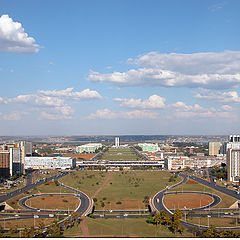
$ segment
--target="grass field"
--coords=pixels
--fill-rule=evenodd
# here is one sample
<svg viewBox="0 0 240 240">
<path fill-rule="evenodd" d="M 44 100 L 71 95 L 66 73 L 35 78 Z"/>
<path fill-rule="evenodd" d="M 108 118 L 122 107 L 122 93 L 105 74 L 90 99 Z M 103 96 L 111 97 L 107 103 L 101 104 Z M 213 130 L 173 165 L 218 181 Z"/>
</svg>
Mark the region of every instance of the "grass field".
<svg viewBox="0 0 240 240">
<path fill-rule="evenodd" d="M 87 221 L 90 237 L 160 237 L 164 238 L 173 237 L 192 237 L 192 234 L 188 233 L 189 232 L 184 231 L 183 235 L 179 234 L 174 234 L 165 227 L 164 226 L 160 227 L 160 226 L 157 227 L 151 224 L 146 223 L 146 219 L 141 218 L 131 219 L 95 219 L 87 218 Z"/>
<path fill-rule="evenodd" d="M 176 194 L 169 194 L 164 196 L 164 204 L 165 204 L 167 208 L 172 209 L 177 209 L 175 208 L 184 209 L 185 207 L 189 209 L 197 208 L 205 206 L 209 204 L 213 201 L 213 198 L 209 196 L 203 194 L 193 193 L 178 193 Z"/>
<path fill-rule="evenodd" d="M 172 192 L 177 191 L 199 191 L 212 193 L 219 196 L 222 200 L 219 204 L 214 207 L 215 208 L 228 208 L 238 200 L 225 194 L 217 191 L 211 188 L 207 187 L 192 180 L 190 180 L 185 183 L 175 188 L 171 189 Z"/>
<path fill-rule="evenodd" d="M 72 210 L 76 209 L 80 202 L 79 199 L 73 196 L 61 195 L 63 196 L 57 195 L 53 195 L 49 194 L 51 195 L 38 196 L 30 199 L 26 201 L 26 204 L 29 206 L 40 209 L 50 209 L 57 210 L 55 209 L 62 210 Z"/>
<path fill-rule="evenodd" d="M 82 191 L 90 196 L 92 196 L 104 181 L 107 175 L 107 173 L 106 172 L 94 171 L 79 171 L 75 172 L 72 172 L 72 173 L 65 176 L 59 180 L 63 183 L 74 188 L 78 189 Z"/>
<path fill-rule="evenodd" d="M 240 226 L 240 222 L 235 218 L 231 219 L 223 218 L 216 218 L 210 217 L 209 220 L 209 226 L 222 227 L 229 227 Z M 208 217 L 200 217 L 202 218 L 197 217 L 187 218 L 187 222 L 194 223 L 198 225 L 200 224 L 201 225 L 208 226 Z"/>
<path fill-rule="evenodd" d="M 72 228 L 66 229 L 64 231 L 63 236 L 67 238 L 71 238 L 82 237 L 82 232 L 80 226 L 81 225 L 75 224 L 74 225 Z"/>
<path fill-rule="evenodd" d="M 168 182 L 171 173 L 164 171 L 131 171 L 127 172 L 125 171 L 123 172 L 111 172 L 110 178 L 108 182 L 102 190 L 97 196 L 98 202 L 94 205 L 96 205 L 96 209 L 137 209 L 141 209 L 145 208 L 143 201 L 145 196 L 151 197 L 157 192 L 166 187 L 166 185 L 173 185 Z M 182 180 L 179 176 L 176 180 L 176 182 Z M 101 206 L 103 204 L 100 201 L 104 202 L 105 207 Z M 121 202 L 121 204 L 118 203 Z"/>
<path fill-rule="evenodd" d="M 111 148 L 103 154 L 101 158 L 101 159 L 106 160 L 140 160 L 140 158 L 132 149 L 128 148 Z"/>
<path fill-rule="evenodd" d="M 34 226 L 34 220 L 32 219 L 20 219 L 22 220 L 18 220 L 6 221 L 5 224 L 5 228 L 15 228 L 15 227 L 19 228 L 30 227 Z M 39 222 L 43 222 L 46 225 L 48 225 L 52 223 L 55 219 L 51 219 L 48 218 L 44 219 L 35 219 L 35 225 L 36 227 L 41 223 Z M 0 226 L 3 227 L 4 227 L 4 222 L 0 222 Z"/>
</svg>

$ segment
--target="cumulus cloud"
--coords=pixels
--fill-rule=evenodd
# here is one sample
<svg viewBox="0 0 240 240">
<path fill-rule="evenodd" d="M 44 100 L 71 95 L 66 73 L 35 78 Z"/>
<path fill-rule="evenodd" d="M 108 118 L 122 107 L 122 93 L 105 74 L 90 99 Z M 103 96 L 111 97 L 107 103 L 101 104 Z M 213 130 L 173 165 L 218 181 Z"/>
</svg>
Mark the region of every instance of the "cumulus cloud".
<svg viewBox="0 0 240 240">
<path fill-rule="evenodd" d="M 174 87 L 181 87 L 219 89 L 224 89 L 233 87 L 239 85 L 240 81 L 240 51 L 223 51 L 225 52 L 215 53 L 210 52 L 204 53 L 180 54 L 175 53 L 167 54 L 162 54 L 155 52 L 151 52 L 147 54 L 140 56 L 135 59 L 130 59 L 126 62 L 136 65 L 137 69 L 131 69 L 125 72 L 115 72 L 103 74 L 98 72 L 90 71 L 88 78 L 89 81 L 98 82 L 110 82 L 122 86 L 145 86 L 143 85 L 151 86 Z"/>
<path fill-rule="evenodd" d="M 13 112 L 9 114 L 1 114 L 0 115 L 2 115 L 2 119 L 4 120 L 8 120 L 15 121 L 20 120 L 22 117 L 22 115 L 26 115 L 29 113 L 25 112 Z"/>
<path fill-rule="evenodd" d="M 207 90 L 202 90 L 201 93 L 196 93 L 194 97 L 200 99 L 208 100 L 212 100 L 217 102 L 221 102 L 230 103 L 230 102 L 234 103 L 238 103 L 240 102 L 240 98 L 239 97 L 238 92 L 234 91 L 225 92 L 221 92 L 219 91 L 215 92 Z"/>
<path fill-rule="evenodd" d="M 153 119 L 157 118 L 158 114 L 157 112 L 153 112 L 144 110 L 137 110 L 126 112 L 114 112 L 106 108 L 107 109 L 101 109 L 96 111 L 96 113 L 93 113 L 88 116 L 88 119 L 118 119 Z"/>
<path fill-rule="evenodd" d="M 128 99 L 115 98 L 114 100 L 118 102 L 121 102 L 121 106 L 123 106 L 131 108 L 151 109 L 165 108 L 165 98 L 162 97 L 157 95 L 151 95 L 147 100 L 135 99 L 134 98 Z"/>
<path fill-rule="evenodd" d="M 41 118 L 43 119 L 54 120 L 67 119 L 71 119 L 72 117 L 68 115 L 64 115 L 54 114 L 43 111 L 42 113 L 41 111 Z"/>
<path fill-rule="evenodd" d="M 17 22 L 15 22 L 7 15 L 2 15 L 0 18 L 0 51 L 5 52 L 9 52 L 30 53 L 37 53 L 39 50 L 39 45 L 35 43 L 35 39 L 33 37 L 29 37 L 27 33 L 25 33 L 24 28 L 23 28 L 21 23 Z"/>
<path fill-rule="evenodd" d="M 221 108 L 220 109 L 216 109 L 212 107 L 210 108 L 205 108 L 201 106 L 199 104 L 189 105 L 185 104 L 187 103 L 181 102 L 180 101 L 170 105 L 168 106 L 174 109 L 173 116 L 173 117 L 184 118 L 194 118 L 192 117 L 199 118 L 231 118 L 233 115 L 229 112 L 233 109 L 230 106 L 226 105 L 221 106 Z"/>
<path fill-rule="evenodd" d="M 49 91 L 39 90 L 38 92 L 43 95 L 51 96 L 56 97 L 70 98 L 76 100 L 83 100 L 88 99 L 86 100 L 93 99 L 101 99 L 102 97 L 98 92 L 93 90 L 87 89 L 84 90 L 80 92 L 75 92 L 74 93 L 73 88 L 67 88 L 67 89 L 56 91 L 58 90 Z"/>
<path fill-rule="evenodd" d="M 91 91 L 90 89 L 86 89 L 80 92 L 74 91 L 73 92 L 73 88 L 67 88 L 67 89 L 56 91 L 58 90 L 48 91 L 40 90 L 35 94 L 18 95 L 18 96 L 14 98 L 10 98 L 5 101 L 7 103 L 22 103 L 31 105 L 38 109 L 43 110 L 42 116 L 43 118 L 52 119 L 70 118 L 74 111 L 70 105 L 65 101 L 77 101 L 95 99 L 100 99 L 103 97 L 96 91 Z M 49 116 L 48 111 L 50 111 Z"/>
</svg>

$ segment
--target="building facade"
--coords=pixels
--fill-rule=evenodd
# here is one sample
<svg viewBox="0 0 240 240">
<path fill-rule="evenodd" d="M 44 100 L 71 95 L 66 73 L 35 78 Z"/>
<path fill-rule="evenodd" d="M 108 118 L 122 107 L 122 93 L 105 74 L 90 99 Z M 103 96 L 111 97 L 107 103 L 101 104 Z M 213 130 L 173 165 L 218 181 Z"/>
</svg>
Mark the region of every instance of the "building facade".
<svg viewBox="0 0 240 240">
<path fill-rule="evenodd" d="M 141 151 L 151 152 L 155 152 L 160 151 L 160 149 L 158 145 L 159 144 L 147 143 L 139 143 L 138 146 L 143 150 Z"/>
<path fill-rule="evenodd" d="M 219 154 L 220 153 L 220 149 L 222 145 L 220 142 L 209 142 L 209 156 L 215 156 Z"/>
<path fill-rule="evenodd" d="M 82 153 L 95 153 L 97 149 L 98 149 L 102 147 L 102 144 L 100 143 L 88 143 L 90 144 L 86 144 L 79 146 L 76 147 L 76 152 L 81 154 Z"/>
<path fill-rule="evenodd" d="M 119 148 L 118 147 L 120 146 L 120 142 L 119 137 L 115 137 L 115 147 Z"/>
<path fill-rule="evenodd" d="M 25 157 L 25 169 L 31 168 L 34 169 L 66 169 L 75 168 L 76 166 L 76 158 L 66 157 Z"/>
</svg>

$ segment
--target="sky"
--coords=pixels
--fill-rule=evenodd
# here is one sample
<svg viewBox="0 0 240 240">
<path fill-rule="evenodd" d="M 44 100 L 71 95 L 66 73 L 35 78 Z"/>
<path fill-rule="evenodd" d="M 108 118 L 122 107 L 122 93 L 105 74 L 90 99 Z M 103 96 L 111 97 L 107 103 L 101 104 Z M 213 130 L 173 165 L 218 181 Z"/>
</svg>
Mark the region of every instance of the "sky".
<svg viewBox="0 0 240 240">
<path fill-rule="evenodd" d="M 0 0 L 0 135 L 128 135 L 132 134 L 137 135 L 216 135 L 239 134 L 240 107 L 240 27 L 240 0 L 203 0 L 199 1 L 187 0 L 70 0 Z"/>
</svg>

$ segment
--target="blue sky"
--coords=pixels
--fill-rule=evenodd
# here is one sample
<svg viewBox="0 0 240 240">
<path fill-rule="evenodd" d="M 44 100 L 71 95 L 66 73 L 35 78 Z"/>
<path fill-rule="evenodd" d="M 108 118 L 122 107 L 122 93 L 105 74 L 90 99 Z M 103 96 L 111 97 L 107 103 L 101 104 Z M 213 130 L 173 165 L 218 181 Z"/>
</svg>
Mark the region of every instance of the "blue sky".
<svg viewBox="0 0 240 240">
<path fill-rule="evenodd" d="M 37 1 L 25 0 L 1 0 L 0 14 L 0 135 L 54 135 L 145 134 L 222 134 L 239 133 L 238 125 L 240 114 L 239 108 L 240 100 L 239 92 L 240 78 L 240 33 L 239 29 L 240 17 L 239 12 L 240 2 L 236 0 L 204 0 L 200 1 L 186 0 L 156 1 L 146 0 L 116 1 L 46 0 Z"/>
</svg>

